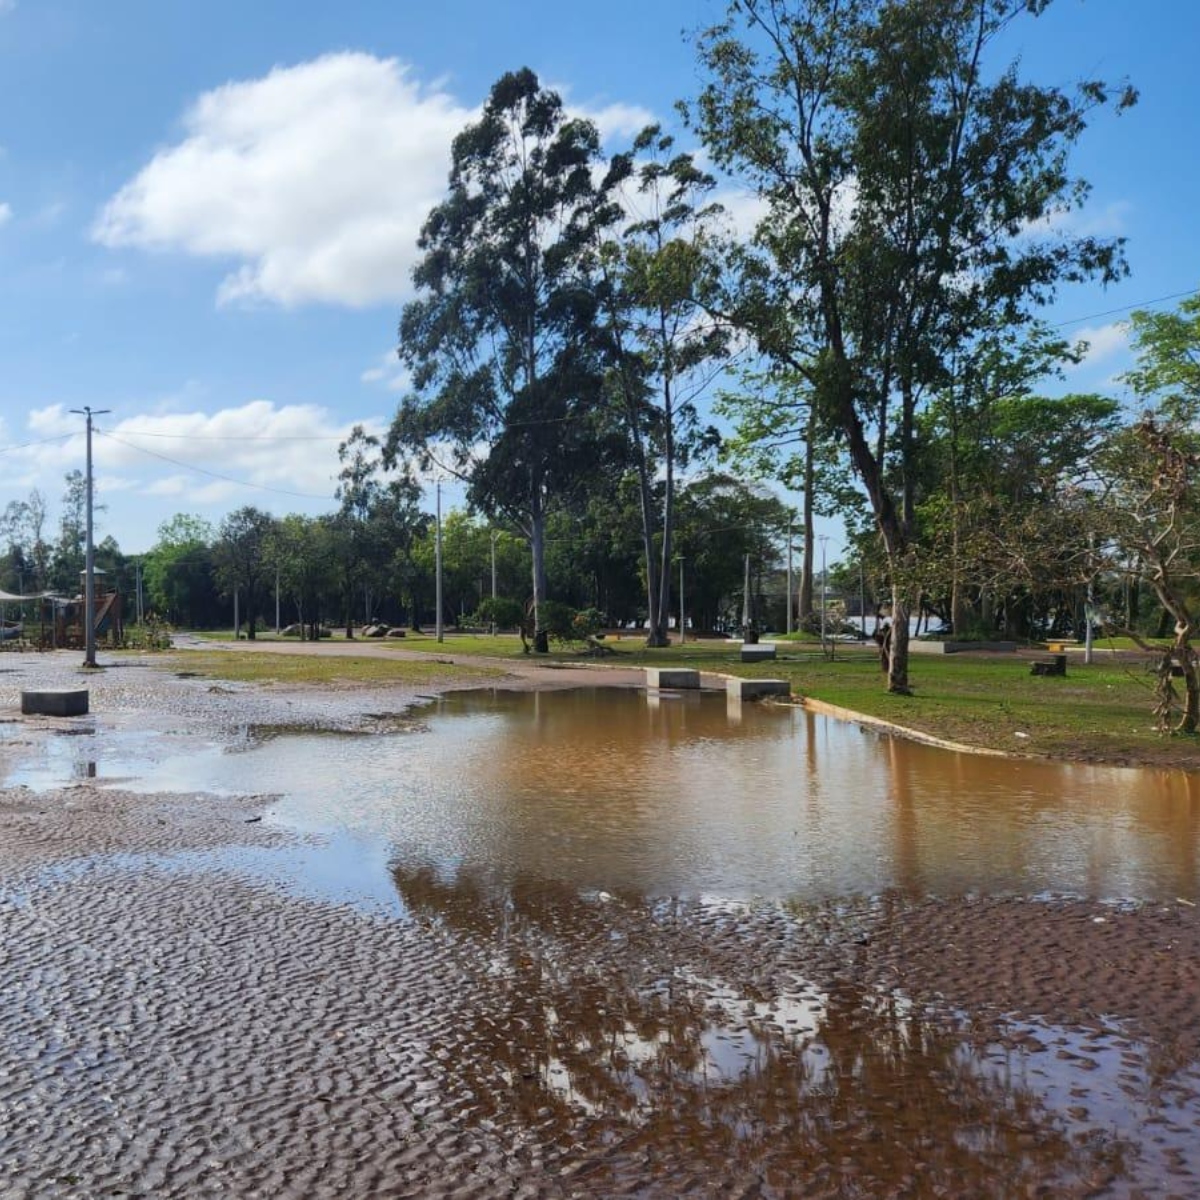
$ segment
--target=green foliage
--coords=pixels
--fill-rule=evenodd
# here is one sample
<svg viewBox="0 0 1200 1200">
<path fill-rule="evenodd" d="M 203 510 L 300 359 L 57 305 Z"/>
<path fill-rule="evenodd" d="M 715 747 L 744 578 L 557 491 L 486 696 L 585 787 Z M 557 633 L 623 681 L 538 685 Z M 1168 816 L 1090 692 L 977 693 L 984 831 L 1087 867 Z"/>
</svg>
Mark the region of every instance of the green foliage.
<svg viewBox="0 0 1200 1200">
<path fill-rule="evenodd" d="M 752 590 L 757 598 L 762 591 L 762 580 L 780 566 L 780 540 L 785 536 L 789 510 L 765 487 L 748 485 L 725 473 L 711 472 L 692 481 L 679 495 L 679 552 L 684 556 L 687 575 L 687 609 L 697 629 L 739 624 L 744 586 L 744 557 L 751 556 Z"/>
<path fill-rule="evenodd" d="M 159 526 L 155 545 L 144 558 L 143 577 L 145 601 L 147 610 L 176 625 L 191 628 L 210 627 L 216 623 L 218 616 L 213 550 L 214 530 L 208 522 L 189 514 L 177 514 Z"/>
<path fill-rule="evenodd" d="M 505 597 L 498 596 L 494 598 L 488 597 L 481 601 L 473 618 L 474 624 L 488 626 L 494 625 L 498 630 L 512 630 L 520 627 L 524 619 L 524 607 L 519 601 Z"/>
<path fill-rule="evenodd" d="M 130 624 L 125 626 L 122 645 L 124 649 L 148 652 L 159 652 L 171 649 L 171 626 L 150 615 L 142 624 Z"/>
<path fill-rule="evenodd" d="M 569 643 L 580 640 L 574 623 L 576 612 L 568 605 L 558 601 L 548 600 L 543 602 L 540 612 L 541 625 L 552 642 Z"/>
<path fill-rule="evenodd" d="M 225 594 L 231 597 L 237 588 L 241 611 L 248 625 L 248 637 L 255 638 L 260 605 L 263 595 L 275 522 L 271 515 L 252 506 L 246 506 L 227 515 L 221 524 L 214 551 L 217 579 Z"/>
<path fill-rule="evenodd" d="M 603 628 L 605 623 L 603 614 L 597 608 L 591 607 L 577 611 L 572 618 L 571 626 L 576 640 L 585 641 L 596 636 Z"/>
<path fill-rule="evenodd" d="M 1134 312 L 1130 319 L 1134 346 L 1138 356 L 1137 368 L 1125 375 L 1124 380 L 1140 398 L 1157 402 L 1166 417 L 1193 421 L 1200 413 L 1200 294 L 1182 301 L 1177 312 Z"/>
</svg>

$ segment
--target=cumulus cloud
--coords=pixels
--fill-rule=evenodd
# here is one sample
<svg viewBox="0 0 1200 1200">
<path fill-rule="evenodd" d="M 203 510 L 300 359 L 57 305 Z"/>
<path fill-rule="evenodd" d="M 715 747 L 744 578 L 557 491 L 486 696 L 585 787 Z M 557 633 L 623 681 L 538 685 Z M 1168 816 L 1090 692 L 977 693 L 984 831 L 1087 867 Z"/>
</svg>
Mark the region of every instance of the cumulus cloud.
<svg viewBox="0 0 1200 1200">
<path fill-rule="evenodd" d="M 1075 369 L 1095 366 L 1110 360 L 1128 349 L 1129 345 L 1129 325 L 1124 322 L 1116 322 L 1101 326 L 1083 328 L 1073 333 L 1072 340 L 1076 343 L 1086 343 L 1087 347 L 1080 362 Z"/>
<path fill-rule="evenodd" d="M 399 61 L 341 52 L 290 68 L 277 68 L 262 79 L 228 84 L 201 96 L 184 118 L 185 139 L 161 151 L 107 203 L 94 226 L 93 236 L 105 246 L 179 250 L 196 256 L 240 259 L 244 263 L 221 283 L 220 301 L 268 301 L 290 306 L 314 301 L 357 306 L 395 300 L 406 292 L 420 225 L 445 188 L 451 140 L 474 114 L 442 90 L 422 88 Z"/>
<path fill-rule="evenodd" d="M 215 411 L 154 411 L 112 422 L 111 416 L 97 416 L 94 455 L 102 487 L 109 490 L 109 481 L 117 481 L 116 488 L 149 496 L 172 496 L 202 504 L 230 499 L 272 507 L 271 497 L 325 500 L 332 506 L 338 469 L 337 446 L 349 436 L 353 423 L 335 419 L 326 409 L 313 404 L 289 405 L 257 400 Z M 81 466 L 85 452 L 84 420 L 58 403 L 30 411 L 25 432 L 33 444 L 15 454 L 22 478 L 54 492 L 66 471 Z M 359 421 L 370 432 L 382 436 L 386 425 L 380 417 Z"/>
<path fill-rule="evenodd" d="M 438 86 L 421 86 L 404 63 L 346 51 L 272 71 L 263 78 L 230 83 L 203 94 L 183 117 L 183 139 L 162 149 L 104 207 L 91 229 L 94 239 L 105 246 L 181 252 L 198 257 L 231 260 L 236 264 L 219 286 L 218 302 L 268 302 L 290 307 L 315 302 L 360 307 L 400 300 L 407 294 L 420 228 L 431 207 L 444 196 L 452 138 L 479 113 Z M 590 106 L 569 102 L 571 113 L 593 119 L 605 138 L 629 136 L 653 118 L 645 108 L 616 102 Z"/>
<path fill-rule="evenodd" d="M 0 202 L 0 228 L 11 220 L 13 213 L 10 205 L 5 202 Z"/>
</svg>

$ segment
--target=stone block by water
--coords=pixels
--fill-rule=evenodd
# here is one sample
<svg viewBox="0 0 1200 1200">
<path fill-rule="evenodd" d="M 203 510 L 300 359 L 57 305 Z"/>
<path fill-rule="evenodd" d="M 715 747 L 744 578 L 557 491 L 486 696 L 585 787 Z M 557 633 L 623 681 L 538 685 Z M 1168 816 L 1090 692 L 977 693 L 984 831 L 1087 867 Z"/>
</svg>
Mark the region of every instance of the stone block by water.
<svg viewBox="0 0 1200 1200">
<path fill-rule="evenodd" d="M 41 690 L 23 690 L 21 694 L 21 712 L 27 715 L 44 715 L 62 717 L 85 715 L 89 712 L 89 693 L 87 689 L 43 689 Z"/>
<path fill-rule="evenodd" d="M 658 689 L 698 689 L 700 685 L 700 672 L 694 669 L 672 668 L 645 668 L 647 687 Z"/>
<path fill-rule="evenodd" d="M 731 678 L 727 679 L 727 694 L 742 700 L 760 698 L 766 696 L 790 696 L 790 684 L 785 680 Z"/>
<path fill-rule="evenodd" d="M 772 643 L 764 643 L 752 644 L 746 643 L 741 646 L 740 657 L 741 662 L 751 662 L 771 660 L 776 659 L 777 647 Z"/>
</svg>

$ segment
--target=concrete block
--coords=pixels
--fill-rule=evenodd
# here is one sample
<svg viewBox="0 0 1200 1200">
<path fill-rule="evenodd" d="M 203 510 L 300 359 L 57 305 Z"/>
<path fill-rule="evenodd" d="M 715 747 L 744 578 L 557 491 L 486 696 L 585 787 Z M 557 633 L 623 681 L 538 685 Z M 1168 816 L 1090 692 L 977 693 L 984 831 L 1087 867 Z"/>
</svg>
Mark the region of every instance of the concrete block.
<svg viewBox="0 0 1200 1200">
<path fill-rule="evenodd" d="M 44 690 L 23 690 L 21 694 L 21 712 L 27 715 L 43 715 L 63 717 L 86 715 L 89 710 L 89 693 L 87 689 L 46 689 Z"/>
<path fill-rule="evenodd" d="M 752 662 L 772 660 L 776 659 L 777 647 L 772 643 L 762 643 L 752 644 L 746 643 L 741 646 L 740 655 L 741 662 Z"/>
<path fill-rule="evenodd" d="M 761 679 L 745 679 L 732 677 L 727 680 L 727 695 L 743 700 L 775 695 L 790 696 L 790 684 L 785 680 Z"/>
<path fill-rule="evenodd" d="M 645 668 L 647 687 L 658 689 L 698 689 L 700 685 L 700 672 L 694 669 L 672 668 Z"/>
<path fill-rule="evenodd" d="M 974 651 L 1005 652 L 1016 652 L 1017 643 L 1009 641 L 965 642 L 955 641 L 928 641 L 914 638 L 909 641 L 910 653 L 940 655 Z"/>
</svg>

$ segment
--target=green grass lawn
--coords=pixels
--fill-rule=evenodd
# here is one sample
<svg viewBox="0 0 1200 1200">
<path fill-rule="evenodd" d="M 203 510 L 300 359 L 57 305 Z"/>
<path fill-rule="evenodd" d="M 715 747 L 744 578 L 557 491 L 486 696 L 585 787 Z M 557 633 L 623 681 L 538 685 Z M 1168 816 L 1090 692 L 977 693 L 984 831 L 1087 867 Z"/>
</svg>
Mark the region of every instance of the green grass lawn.
<svg viewBox="0 0 1200 1200">
<path fill-rule="evenodd" d="M 788 680 L 795 695 L 807 696 L 953 741 L 1012 752 L 1095 761 L 1200 768 L 1200 743 L 1196 739 L 1164 737 L 1153 729 L 1152 679 L 1143 662 L 1100 654 L 1092 665 L 1084 665 L 1080 652 L 1070 655 L 1066 678 L 1031 676 L 1029 657 L 1016 655 L 911 656 L 912 697 L 892 696 L 885 691 L 874 645 L 837 644 L 832 660 L 824 656 L 817 641 L 777 639 L 779 658 L 762 664 L 741 664 L 738 642 L 710 640 L 649 650 L 637 636 L 609 637 L 603 643 L 615 653 L 601 660 L 585 660 L 576 648 L 556 647 L 549 656 L 531 656 L 526 661 L 574 663 L 592 661 L 622 666 L 686 666 L 708 671 Z M 396 657 L 385 659 L 234 654 L 224 651 L 207 655 L 188 653 L 185 667 L 228 678 L 274 680 L 282 682 L 385 682 L 398 679 L 432 685 L 457 671 L 451 666 Z M 520 639 L 515 637 L 447 633 L 442 644 L 431 634 L 410 634 L 403 640 L 363 644 L 472 658 L 524 659 Z M 480 663 L 478 669 L 493 674 L 503 669 Z M 1111 648 L 1107 641 L 1096 643 L 1101 651 Z"/>
<path fill-rule="evenodd" d="M 478 664 L 457 665 L 430 660 L 358 657 L 347 655 L 324 657 L 213 650 L 172 654 L 162 662 L 170 669 L 207 678 L 268 684 L 373 685 L 399 684 L 435 687 L 450 680 L 471 679 L 494 679 L 505 674 L 501 668 Z"/>
</svg>

